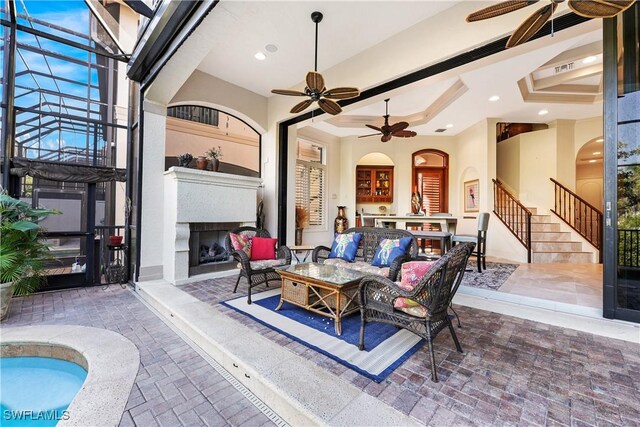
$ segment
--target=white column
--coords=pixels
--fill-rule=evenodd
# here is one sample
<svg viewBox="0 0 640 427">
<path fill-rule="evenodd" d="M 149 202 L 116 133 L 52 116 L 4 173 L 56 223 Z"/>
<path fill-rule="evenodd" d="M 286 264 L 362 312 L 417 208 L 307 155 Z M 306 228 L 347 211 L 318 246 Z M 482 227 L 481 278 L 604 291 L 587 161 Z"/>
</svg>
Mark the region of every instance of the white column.
<svg viewBox="0 0 640 427">
<path fill-rule="evenodd" d="M 144 135 L 142 143 L 143 155 L 141 207 L 141 219 L 138 225 L 141 229 L 139 279 L 141 281 L 159 279 L 163 277 L 164 201 L 163 177 L 165 164 L 166 105 L 159 104 L 145 99 L 144 104 Z"/>
</svg>

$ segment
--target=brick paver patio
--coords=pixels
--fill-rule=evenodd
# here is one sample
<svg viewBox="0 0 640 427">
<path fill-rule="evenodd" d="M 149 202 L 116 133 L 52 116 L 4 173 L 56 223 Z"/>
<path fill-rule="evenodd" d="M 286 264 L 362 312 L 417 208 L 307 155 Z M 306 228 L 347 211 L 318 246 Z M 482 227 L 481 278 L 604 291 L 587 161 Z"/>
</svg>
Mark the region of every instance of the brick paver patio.
<svg viewBox="0 0 640 427">
<path fill-rule="evenodd" d="M 181 289 L 283 346 L 352 383 L 369 394 L 424 423 L 437 426 L 448 425 L 564 425 L 569 426 L 640 425 L 640 345 L 466 307 L 456 307 L 464 326 L 457 331 L 465 354 L 457 353 L 449 334 L 442 332 L 435 341 L 436 357 L 440 382 L 436 384 L 430 381 L 429 357 L 426 345 L 402 364 L 382 383 L 378 384 L 332 360 L 218 303 L 239 295 L 231 293 L 236 276 L 184 285 Z"/>
<path fill-rule="evenodd" d="M 138 300 L 131 292 L 115 284 L 108 288 L 96 287 L 40 294 L 13 299 L 9 319 L 2 323 L 2 328 L 17 326 L 55 324 L 80 325 L 108 329 L 121 334 L 133 342 L 140 352 L 141 362 L 138 374 L 121 421 L 120 426 L 208 426 L 241 425 L 250 426 L 273 425 L 271 421 L 223 377 L 206 361 Z"/>
</svg>

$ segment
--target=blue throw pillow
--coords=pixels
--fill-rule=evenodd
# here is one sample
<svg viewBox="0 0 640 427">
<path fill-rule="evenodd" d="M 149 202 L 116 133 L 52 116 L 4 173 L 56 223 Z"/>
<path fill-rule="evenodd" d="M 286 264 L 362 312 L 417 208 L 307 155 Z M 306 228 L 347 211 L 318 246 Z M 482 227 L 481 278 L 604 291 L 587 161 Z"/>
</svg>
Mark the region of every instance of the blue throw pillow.
<svg viewBox="0 0 640 427">
<path fill-rule="evenodd" d="M 359 243 L 362 237 L 362 233 L 349 233 L 347 234 L 338 234 L 335 238 L 330 251 L 329 258 L 340 258 L 350 262 L 354 262 Z"/>
<path fill-rule="evenodd" d="M 371 264 L 378 267 L 389 267 L 396 257 L 405 254 L 413 240 L 412 236 L 399 239 L 383 239 L 379 244 Z"/>
</svg>

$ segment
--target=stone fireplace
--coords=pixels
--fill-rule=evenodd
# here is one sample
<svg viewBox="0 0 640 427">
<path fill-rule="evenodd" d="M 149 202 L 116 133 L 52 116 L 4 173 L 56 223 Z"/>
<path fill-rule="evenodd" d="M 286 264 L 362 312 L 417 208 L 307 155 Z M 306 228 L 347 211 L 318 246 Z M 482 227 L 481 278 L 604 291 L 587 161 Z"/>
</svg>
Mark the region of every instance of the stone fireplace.
<svg viewBox="0 0 640 427">
<path fill-rule="evenodd" d="M 164 279 L 176 285 L 185 283 L 190 276 L 210 272 L 219 271 L 235 267 L 234 263 L 224 260 L 218 246 L 224 247 L 224 237 L 230 229 L 244 225 L 255 225 L 258 189 L 262 184 L 262 180 L 257 178 L 177 167 L 172 167 L 164 173 L 164 242 L 163 249 Z M 208 247 L 207 252 L 209 259 L 202 253 L 204 245 Z M 217 245 L 212 252 L 215 242 Z"/>
</svg>

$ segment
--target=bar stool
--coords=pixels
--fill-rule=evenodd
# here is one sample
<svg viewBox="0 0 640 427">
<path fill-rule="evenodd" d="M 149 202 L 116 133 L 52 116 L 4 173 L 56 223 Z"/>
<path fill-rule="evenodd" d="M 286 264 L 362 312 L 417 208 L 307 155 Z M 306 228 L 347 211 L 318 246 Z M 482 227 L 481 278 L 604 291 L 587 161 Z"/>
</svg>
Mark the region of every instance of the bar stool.
<svg viewBox="0 0 640 427">
<path fill-rule="evenodd" d="M 475 249 L 472 255 L 476 255 L 477 261 L 478 272 L 482 272 L 483 267 L 486 271 L 486 242 L 487 232 L 490 214 L 485 212 L 479 214 L 478 219 L 478 231 L 477 235 L 454 235 L 452 238 L 452 245 L 463 242 L 472 242 L 476 243 Z"/>
</svg>

